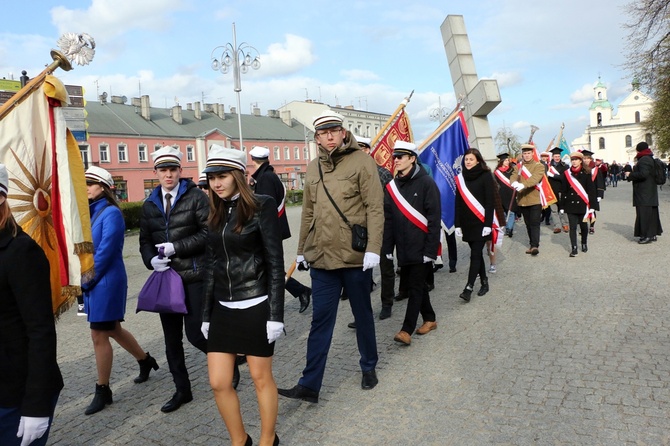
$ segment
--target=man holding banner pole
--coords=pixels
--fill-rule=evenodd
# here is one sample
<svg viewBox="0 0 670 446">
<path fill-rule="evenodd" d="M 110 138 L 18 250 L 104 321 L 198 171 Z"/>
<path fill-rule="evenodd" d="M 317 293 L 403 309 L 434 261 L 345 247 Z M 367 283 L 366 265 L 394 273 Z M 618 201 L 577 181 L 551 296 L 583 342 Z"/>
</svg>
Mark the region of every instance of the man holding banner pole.
<svg viewBox="0 0 670 446">
<path fill-rule="evenodd" d="M 522 154 L 522 162 L 516 166 L 510 178 L 510 182 L 516 190 L 517 203 L 526 226 L 529 238 L 530 246 L 526 253 L 535 256 L 539 254 L 540 230 L 542 211 L 540 188 L 540 184 L 544 177 L 544 166 L 539 162 L 534 159 L 535 146 L 531 144 L 524 144 L 521 146 Z"/>
</svg>

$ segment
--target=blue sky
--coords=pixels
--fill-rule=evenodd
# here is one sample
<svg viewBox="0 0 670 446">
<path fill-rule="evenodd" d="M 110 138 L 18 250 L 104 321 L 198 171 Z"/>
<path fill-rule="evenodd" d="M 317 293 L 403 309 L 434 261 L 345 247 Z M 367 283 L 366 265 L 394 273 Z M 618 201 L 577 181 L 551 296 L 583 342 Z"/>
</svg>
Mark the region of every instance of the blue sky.
<svg viewBox="0 0 670 446">
<path fill-rule="evenodd" d="M 412 89 L 416 92 L 407 108 L 417 142 L 428 136 L 437 125 L 428 115 L 439 105 L 452 109 L 456 104 L 439 26 L 449 14 L 464 16 L 479 78 L 497 78 L 503 101 L 489 117 L 493 136 L 503 125 L 511 129 L 523 140 L 528 138 L 531 123 L 539 127 L 534 139 L 543 149 L 565 123 L 565 136 L 569 141 L 581 135 L 588 124 L 588 110 L 599 75 L 608 88 L 608 98 L 615 105 L 630 92 L 630 74 L 624 70 L 627 34 L 622 25 L 628 18 L 623 8 L 629 0 L 543 2 L 524 0 L 453 2 L 441 0 L 333 2 L 320 0 L 271 2 L 267 1 L 152 0 L 53 1 L 13 2 L 3 5 L 3 28 L 0 34 L 0 77 L 18 79 L 23 68 L 34 77 L 50 62 L 49 52 L 63 32 L 85 32 L 96 38 L 96 57 L 90 65 L 56 73 L 65 83 L 84 85 L 87 100 L 96 100 L 97 94 L 104 92 L 132 97 L 148 93 L 155 108 L 198 101 L 224 103 L 227 107 L 235 105 L 232 74 L 223 75 L 210 69 L 212 49 L 232 41 L 232 22 L 236 23 L 238 44 L 248 42 L 260 52 L 262 68 L 242 76 L 241 110 L 249 114 L 254 103 L 265 113 L 294 100 L 315 99 L 331 105 L 350 106 L 376 112 L 391 113 Z"/>
</svg>

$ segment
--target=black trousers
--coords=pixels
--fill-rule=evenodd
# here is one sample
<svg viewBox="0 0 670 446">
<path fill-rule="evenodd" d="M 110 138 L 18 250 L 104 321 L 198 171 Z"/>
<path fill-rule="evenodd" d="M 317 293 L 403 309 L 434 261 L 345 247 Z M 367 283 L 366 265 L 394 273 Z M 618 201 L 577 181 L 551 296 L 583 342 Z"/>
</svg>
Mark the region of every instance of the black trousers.
<svg viewBox="0 0 670 446">
<path fill-rule="evenodd" d="M 167 362 L 177 390 L 184 392 L 190 391 L 191 387 L 188 372 L 186 367 L 183 343 L 183 327 L 188 340 L 194 347 L 207 354 L 207 342 L 201 331 L 204 294 L 204 282 L 200 281 L 184 285 L 188 314 L 161 313 L 160 318 L 165 340 Z"/>
<path fill-rule="evenodd" d="M 542 206 L 539 204 L 536 205 L 528 206 L 519 206 L 520 212 L 523 218 L 527 231 L 531 248 L 538 248 L 540 241 L 540 227 L 542 215 Z"/>
<path fill-rule="evenodd" d="M 381 256 L 380 260 L 381 282 L 381 298 L 382 306 L 387 306 L 389 307 L 393 305 L 394 292 L 395 286 L 395 273 L 393 261 L 388 259 L 384 256 Z"/>
<path fill-rule="evenodd" d="M 405 265 L 401 267 L 401 272 L 406 274 L 405 278 L 407 286 L 408 300 L 405 317 L 403 322 L 402 331 L 412 334 L 416 327 L 419 313 L 421 315 L 424 322 L 436 320 L 436 316 L 434 311 L 430 302 L 429 293 L 426 284 L 426 278 L 429 271 L 432 271 L 432 262 L 419 264 Z"/>
<path fill-rule="evenodd" d="M 568 213 L 569 227 L 569 234 L 572 248 L 578 246 L 577 241 L 577 227 L 579 226 L 580 229 L 581 241 L 582 244 L 587 244 L 587 241 L 589 229 L 589 222 L 583 222 L 584 214 L 578 214 Z"/>
<path fill-rule="evenodd" d="M 299 297 L 306 289 L 307 287 L 292 277 L 286 281 L 285 290 L 295 297 Z"/>
<path fill-rule="evenodd" d="M 448 257 L 449 261 L 449 268 L 452 269 L 456 268 L 457 260 L 457 246 L 455 232 L 448 234 L 445 231 L 445 236 L 447 244 Z"/>
<path fill-rule="evenodd" d="M 477 275 L 483 280 L 487 280 L 486 271 L 486 266 L 483 255 L 483 250 L 486 244 L 485 239 L 480 241 L 472 241 L 468 242 L 471 251 L 470 254 L 470 263 L 468 275 L 468 285 L 474 286 Z"/>
</svg>

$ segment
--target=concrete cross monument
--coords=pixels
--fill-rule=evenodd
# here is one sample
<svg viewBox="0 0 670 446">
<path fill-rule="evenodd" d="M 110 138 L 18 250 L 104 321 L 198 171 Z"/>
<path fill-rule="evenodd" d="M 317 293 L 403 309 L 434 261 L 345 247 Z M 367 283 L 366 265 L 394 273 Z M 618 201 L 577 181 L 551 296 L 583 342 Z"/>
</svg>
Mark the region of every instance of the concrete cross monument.
<svg viewBox="0 0 670 446">
<path fill-rule="evenodd" d="M 500 93 L 496 79 L 479 80 L 475 68 L 474 60 L 462 15 L 448 15 L 440 27 L 455 93 L 457 98 L 463 107 L 469 134 L 468 138 L 470 146 L 478 148 L 486 160 L 492 161 L 496 159 L 496 152 L 487 116 L 501 101 Z"/>
</svg>

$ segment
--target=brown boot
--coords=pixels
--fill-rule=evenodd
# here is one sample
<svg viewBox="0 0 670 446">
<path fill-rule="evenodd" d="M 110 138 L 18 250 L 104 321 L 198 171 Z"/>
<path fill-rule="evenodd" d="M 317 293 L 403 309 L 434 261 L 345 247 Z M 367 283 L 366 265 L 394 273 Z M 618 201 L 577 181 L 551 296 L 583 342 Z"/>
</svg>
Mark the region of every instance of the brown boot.
<svg viewBox="0 0 670 446">
<path fill-rule="evenodd" d="M 416 334 L 420 335 L 424 335 L 437 328 L 437 323 L 434 321 L 427 321 L 423 323 L 423 324 L 420 328 L 416 330 Z"/>
<path fill-rule="evenodd" d="M 411 338 L 410 334 L 404 331 L 399 331 L 394 337 L 394 341 L 404 344 L 409 346 L 411 343 Z"/>
</svg>

